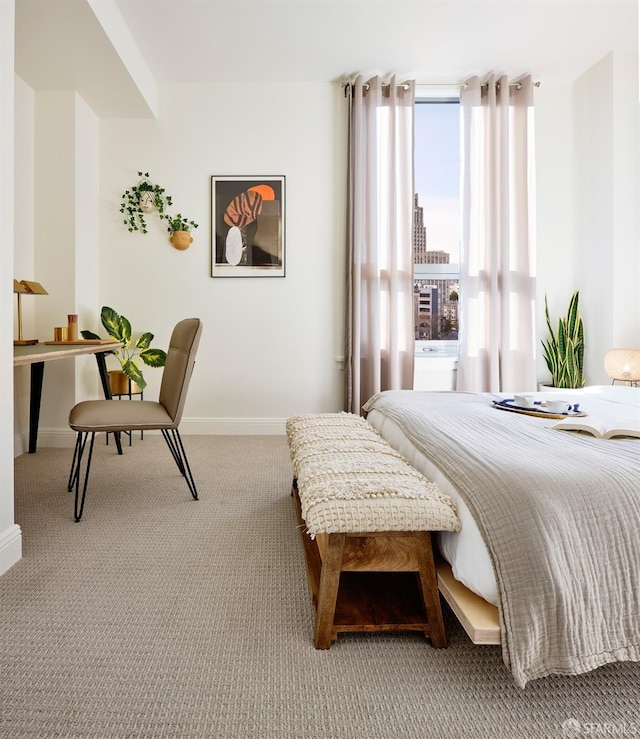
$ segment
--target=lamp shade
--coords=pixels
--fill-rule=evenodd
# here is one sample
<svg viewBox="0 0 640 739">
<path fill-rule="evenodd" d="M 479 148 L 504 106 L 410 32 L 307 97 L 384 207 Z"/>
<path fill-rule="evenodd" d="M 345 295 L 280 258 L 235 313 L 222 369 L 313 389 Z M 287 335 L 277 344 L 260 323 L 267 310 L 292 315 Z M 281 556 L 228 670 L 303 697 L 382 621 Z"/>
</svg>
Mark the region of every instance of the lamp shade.
<svg viewBox="0 0 640 739">
<path fill-rule="evenodd" d="M 606 372 L 608 376 L 615 380 L 635 383 L 640 382 L 640 349 L 612 349 L 605 355 L 604 366 Z"/>
<path fill-rule="evenodd" d="M 21 280 L 19 283 L 14 279 L 14 292 L 26 293 L 30 294 L 41 295 L 47 295 L 48 293 L 44 287 L 38 282 L 33 281 Z M 15 290 L 15 285 L 16 283 L 22 286 L 25 289 L 19 290 Z"/>
<path fill-rule="evenodd" d="M 46 290 L 39 282 L 23 280 L 17 281 L 14 277 L 13 284 L 13 292 L 17 295 L 18 317 L 18 339 L 14 341 L 14 346 L 20 346 L 37 344 L 39 339 L 24 339 L 22 333 L 22 312 L 21 297 L 23 294 L 42 295 L 49 295 Z"/>
</svg>

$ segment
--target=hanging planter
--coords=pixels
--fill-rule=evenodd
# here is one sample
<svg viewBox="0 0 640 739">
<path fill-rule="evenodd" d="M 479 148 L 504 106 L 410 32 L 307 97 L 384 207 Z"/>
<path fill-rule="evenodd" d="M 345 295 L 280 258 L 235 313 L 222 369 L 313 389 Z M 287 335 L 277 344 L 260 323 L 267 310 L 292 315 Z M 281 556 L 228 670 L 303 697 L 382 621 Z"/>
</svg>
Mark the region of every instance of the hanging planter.
<svg viewBox="0 0 640 739">
<path fill-rule="evenodd" d="M 149 190 L 144 190 L 140 192 L 139 199 L 139 206 L 143 213 L 148 213 L 152 212 L 156 210 L 155 197 L 153 193 Z"/>
<path fill-rule="evenodd" d="M 191 228 L 197 228 L 198 224 L 185 218 L 180 213 L 176 216 L 167 218 L 169 222 L 168 229 L 171 235 L 169 240 L 176 249 L 180 250 L 184 250 L 188 249 L 193 240 L 193 238 L 190 233 Z"/>
<path fill-rule="evenodd" d="M 177 230 L 172 233 L 169 240 L 176 249 L 181 250 L 185 250 L 189 247 L 193 240 L 193 238 L 188 231 L 181 230 Z"/>
<path fill-rule="evenodd" d="M 165 194 L 165 190 L 158 185 L 153 183 L 149 179 L 149 173 L 138 172 L 138 176 L 142 178 L 139 183 L 123 193 L 119 212 L 125 216 L 123 222 L 130 232 L 139 231 L 144 234 L 148 233 L 145 215 L 157 209 L 160 219 L 169 219 L 169 215 L 165 213 L 166 207 L 172 204 L 171 196 Z"/>
<path fill-rule="evenodd" d="M 165 194 L 165 189 L 149 181 L 149 173 L 138 172 L 138 176 L 142 178 L 139 183 L 123 193 L 120 211 L 125 217 L 123 222 L 130 232 L 139 231 L 146 235 L 147 229 L 145 215 L 157 210 L 160 219 L 169 221 L 167 229 L 170 234 L 170 241 L 177 250 L 186 250 L 194 240 L 189 232 L 193 228 L 197 228 L 199 224 L 185 218 L 179 212 L 175 217 L 166 212 L 166 207 L 172 204 L 172 198 Z"/>
</svg>

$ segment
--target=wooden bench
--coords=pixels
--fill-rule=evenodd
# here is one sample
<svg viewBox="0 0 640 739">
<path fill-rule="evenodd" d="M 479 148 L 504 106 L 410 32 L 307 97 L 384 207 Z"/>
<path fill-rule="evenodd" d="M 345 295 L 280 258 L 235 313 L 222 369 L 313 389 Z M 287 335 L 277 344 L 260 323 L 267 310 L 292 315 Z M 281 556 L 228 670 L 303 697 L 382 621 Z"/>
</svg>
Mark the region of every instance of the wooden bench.
<svg viewBox="0 0 640 739">
<path fill-rule="evenodd" d="M 292 491 L 296 504 L 315 619 L 314 644 L 317 649 L 328 649 L 340 632 L 421 631 L 435 648 L 446 646 L 431 540 L 431 530 L 457 531 L 460 525 L 453 502 L 411 466 L 362 418 L 353 414 L 340 413 L 297 416 L 287 420 L 287 434 L 294 472 Z"/>
</svg>

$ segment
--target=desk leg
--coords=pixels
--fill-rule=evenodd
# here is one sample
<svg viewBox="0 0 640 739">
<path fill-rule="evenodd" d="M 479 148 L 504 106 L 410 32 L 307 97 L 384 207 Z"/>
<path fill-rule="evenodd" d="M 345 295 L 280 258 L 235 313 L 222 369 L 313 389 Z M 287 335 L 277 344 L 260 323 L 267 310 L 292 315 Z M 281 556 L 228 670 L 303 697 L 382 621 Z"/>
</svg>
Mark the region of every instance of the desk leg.
<svg viewBox="0 0 640 739">
<path fill-rule="evenodd" d="M 40 410 L 44 369 L 44 362 L 36 362 L 31 364 L 30 399 L 29 441 L 28 453 L 36 453 Z"/>
<path fill-rule="evenodd" d="M 99 352 L 95 353 L 95 356 L 105 399 L 111 400 L 112 396 L 110 388 L 106 366 L 106 355 L 112 353 L 112 351 L 108 351 L 104 352 Z M 119 432 L 115 432 L 114 435 L 118 454 L 122 455 L 121 436 Z"/>
<path fill-rule="evenodd" d="M 112 397 L 109 383 L 105 356 L 112 352 L 96 352 L 95 356 L 105 399 L 111 399 Z"/>
</svg>

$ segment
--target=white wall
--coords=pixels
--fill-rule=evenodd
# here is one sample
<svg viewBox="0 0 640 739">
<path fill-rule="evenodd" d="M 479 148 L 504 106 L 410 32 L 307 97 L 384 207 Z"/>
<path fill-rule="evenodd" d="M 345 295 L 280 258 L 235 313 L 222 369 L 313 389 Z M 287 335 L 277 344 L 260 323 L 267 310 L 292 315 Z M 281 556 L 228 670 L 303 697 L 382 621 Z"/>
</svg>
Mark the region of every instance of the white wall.
<svg viewBox="0 0 640 739">
<path fill-rule="evenodd" d="M 18 217 L 26 235 L 17 246 L 27 276 L 41 281 L 51 294 L 32 301 L 34 331 L 41 338 L 49 338 L 54 325 L 63 325 L 68 312 L 79 312 L 81 327 L 104 333 L 99 321 L 100 305 L 108 304 L 130 317 L 135 332 L 154 331 L 154 345 L 166 347 L 173 325 L 181 318 L 198 314 L 206 325 L 181 429 L 186 433 L 283 433 L 285 418 L 296 413 L 338 410 L 342 407 L 343 312 L 346 168 L 346 104 L 339 84 L 299 86 L 269 85 L 251 90 L 251 106 L 247 107 L 246 90 L 232 86 L 164 87 L 159 120 L 97 120 L 76 92 L 32 92 L 21 82 L 18 100 L 20 126 L 34 135 L 30 148 L 26 136 L 16 168 L 17 190 L 22 194 Z M 286 175 L 286 278 L 210 278 L 210 176 L 215 174 Z M 152 216 L 148 235 L 130 234 L 123 225 L 119 207 L 121 193 L 137 180 L 137 170 L 147 170 L 173 196 L 175 208 L 200 224 L 190 249 L 181 253 L 171 246 L 164 225 Z M 98 393 L 94 361 L 89 357 L 83 369 L 80 360 L 64 360 L 46 365 L 39 437 L 39 446 L 71 445 L 74 438 L 67 425 L 68 409 L 75 401 Z M 28 424 L 28 369 L 16 373 L 18 421 L 16 451 L 25 451 Z M 147 397 L 156 398 L 162 371 L 146 369 Z M 35 234 L 27 230 L 35 211 Z"/>
<path fill-rule="evenodd" d="M 166 347 L 172 327 L 182 317 L 201 316 L 204 329 L 182 427 L 186 433 L 283 433 L 285 419 L 291 414 L 341 409 L 343 376 L 336 358 L 342 355 L 344 255 L 346 103 L 338 84 L 272 85 L 248 88 L 232 85 L 161 86 L 158 120 L 103 120 L 101 126 L 101 236 L 100 299 L 129 318 L 135 331 L 153 331 L 156 345 Z M 210 177 L 214 175 L 286 175 L 286 278 L 210 278 Z M 199 223 L 191 247 L 183 253 L 172 248 L 164 225 L 154 214 L 148 219 L 149 234 L 128 233 L 118 210 L 121 192 L 138 181 L 137 170 L 145 171 L 173 197 L 173 208 Z M 160 370 L 147 369 L 148 393 L 152 398 L 161 377 Z"/>
<path fill-rule="evenodd" d="M 640 224 L 639 213 L 640 185 L 640 148 L 639 144 L 640 114 L 638 83 L 638 55 L 613 54 L 613 174 L 614 190 L 612 227 L 614 236 L 612 254 L 614 265 L 614 281 L 611 294 L 612 304 L 612 342 L 606 349 L 614 347 L 640 347 L 640 257 Z"/>
<path fill-rule="evenodd" d="M 53 338 L 53 325 L 66 325 L 68 313 L 79 312 L 85 300 L 91 308 L 85 313 L 93 315 L 98 304 L 98 176 L 99 127 L 96 116 L 81 98 L 72 91 L 35 92 L 17 76 L 15 82 L 15 274 L 18 279 L 34 279 L 41 282 L 50 294 L 44 296 L 23 298 L 23 333 L 27 338 L 37 337 L 42 341 Z M 96 365 L 92 357 L 48 363 L 45 370 L 39 444 L 67 443 L 68 429 L 65 424 L 69 406 L 80 399 L 97 396 Z M 30 367 L 22 366 L 14 369 L 14 448 L 16 455 L 25 452 L 27 448 L 30 378 Z"/>
<path fill-rule="evenodd" d="M 15 118 L 14 147 L 16 167 L 14 193 L 14 247 L 12 251 L 14 258 L 14 275 L 16 279 L 35 280 L 34 226 L 35 222 L 34 183 L 35 155 L 34 148 L 35 92 L 16 75 L 15 80 Z M 29 366 L 18 366 L 14 370 L 14 452 L 16 456 L 27 451 L 28 441 L 30 372 Z M 39 298 L 22 297 L 22 310 L 23 336 L 27 338 L 36 338 L 35 323 L 35 311 Z M 17 311 L 13 311 L 14 319 L 13 336 L 18 337 L 18 326 Z"/>
<path fill-rule="evenodd" d="M 574 174 L 575 288 L 580 288 L 580 303 L 585 325 L 585 372 L 588 384 L 605 384 L 610 382 L 602 366 L 607 350 L 618 346 L 634 348 L 640 345 L 640 306 L 637 288 L 640 271 L 637 206 L 638 202 L 638 97 L 637 58 L 620 57 L 610 54 L 580 76 L 574 86 Z"/>
<path fill-rule="evenodd" d="M 75 301 L 74 288 L 76 234 L 75 229 L 75 104 L 76 93 L 72 91 L 45 91 L 35 93 L 35 248 L 34 277 L 48 290 L 48 295 L 32 299 L 36 312 L 36 334 L 41 341 L 53 339 L 53 327 L 67 325 L 67 315 L 74 312 Z M 44 434 L 47 428 L 64 427 L 69 408 L 74 404 L 75 361 L 66 359 L 49 363 L 45 366 L 40 421 L 39 443 L 46 445 Z"/>
<path fill-rule="evenodd" d="M 74 103 L 75 121 L 75 187 L 74 220 L 75 240 L 73 281 L 73 295 L 75 299 L 68 312 L 77 313 L 79 325 L 88 324 L 100 309 L 99 289 L 100 239 L 99 221 L 100 216 L 100 123 L 97 116 L 80 96 L 76 95 Z M 101 396 L 95 360 L 92 356 L 74 360 L 76 372 L 74 398 L 76 402 Z"/>
<path fill-rule="evenodd" d="M 596 384 L 596 377 L 607 378 L 597 367 L 598 361 L 612 345 L 613 318 L 612 289 L 614 282 L 613 244 L 614 240 L 613 218 L 614 207 L 613 150 L 613 56 L 609 55 L 583 75 L 574 85 L 574 106 L 575 112 L 574 141 L 576 264 L 577 281 L 581 291 L 580 307 L 585 323 L 585 372 L 589 384 Z"/>
<path fill-rule="evenodd" d="M 571 86 L 550 87 L 543 84 L 535 92 L 536 205 L 536 250 L 537 334 L 539 339 L 546 337 L 544 313 L 544 301 L 547 296 L 551 317 L 565 312 L 576 281 L 575 270 L 576 248 L 574 241 L 573 204 L 573 110 Z M 536 347 L 537 355 L 537 376 L 540 381 L 548 380 L 550 376 L 542 355 L 541 345 L 539 340 Z"/>
<path fill-rule="evenodd" d="M 0 5 L 0 220 L 2 227 L 0 234 L 0 575 L 22 557 L 22 537 L 20 527 L 14 522 L 13 419 L 13 358 L 12 354 L 14 299 L 13 291 L 14 181 L 14 42 L 13 32 L 15 15 L 15 3 L 11 0 L 4 0 Z"/>
</svg>

